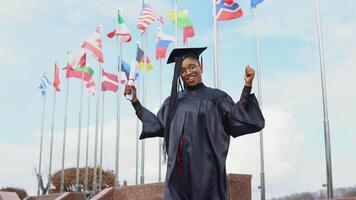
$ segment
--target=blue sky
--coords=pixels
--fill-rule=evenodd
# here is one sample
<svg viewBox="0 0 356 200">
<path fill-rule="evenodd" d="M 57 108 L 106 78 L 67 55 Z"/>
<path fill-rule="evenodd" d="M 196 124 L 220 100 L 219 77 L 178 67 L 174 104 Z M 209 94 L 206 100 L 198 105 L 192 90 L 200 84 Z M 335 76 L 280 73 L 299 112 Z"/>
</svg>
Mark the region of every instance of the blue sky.
<svg viewBox="0 0 356 200">
<path fill-rule="evenodd" d="M 105 34 L 114 28 L 116 21 L 116 9 L 122 7 L 124 18 L 133 36 L 133 42 L 124 45 L 123 57 L 128 63 L 135 58 L 136 42 L 139 38 L 139 32 L 135 27 L 138 14 L 140 10 L 140 1 L 129 2 L 120 0 L 86 1 L 4 0 L 0 9 L 0 20 L 2 27 L 0 34 L 0 133 L 0 156 L 3 161 L 0 170 L 0 187 L 11 186 L 24 187 L 31 195 L 37 190 L 33 170 L 38 164 L 42 100 L 40 93 L 37 89 L 40 77 L 44 71 L 53 80 L 53 64 L 57 61 L 60 67 L 64 66 L 67 60 L 66 51 L 75 52 L 79 50 L 80 43 L 93 32 L 98 24 L 103 24 Z M 267 0 L 259 6 L 259 14 L 263 112 L 266 118 L 265 139 L 265 152 L 266 190 L 268 198 L 299 192 L 320 190 L 326 180 L 320 76 L 314 9 L 314 1 L 305 0 L 299 1 Z M 324 0 L 320 5 L 324 43 L 332 152 L 334 187 L 355 186 L 356 162 L 353 158 L 356 151 L 356 129 L 353 125 L 356 109 L 353 105 L 356 100 L 355 59 L 356 45 L 354 36 L 356 32 L 355 0 L 345 0 L 341 3 L 329 0 Z M 256 65 L 254 21 L 248 0 L 242 0 L 238 2 L 244 10 L 244 16 L 236 20 L 220 24 L 220 60 L 222 79 L 222 89 L 237 100 L 243 86 L 243 69 L 246 64 Z M 189 40 L 189 46 L 208 46 L 208 50 L 204 53 L 204 82 L 209 86 L 213 86 L 212 6 L 210 2 L 181 0 L 178 9 L 188 9 L 196 32 L 196 37 Z M 259 199 L 259 137 L 257 133 L 232 140 L 227 163 L 227 173 L 244 173 L 253 175 L 252 183 L 253 199 Z M 120 181 L 127 180 L 129 184 L 134 184 L 135 116 L 129 103 L 122 97 L 121 112 L 121 150 Z M 68 116 L 67 167 L 75 165 L 78 124 L 79 96 L 80 81 L 70 80 Z M 108 92 L 105 97 L 104 137 L 104 168 L 113 169 L 115 160 L 114 145 L 116 106 L 116 95 Z M 158 93 L 159 89 L 159 62 L 154 59 L 154 43 L 158 23 L 153 23 L 149 30 L 148 53 L 155 68 L 147 77 L 147 107 L 156 113 L 159 107 Z M 65 78 L 62 72 L 61 83 L 62 92 L 57 95 L 55 122 L 54 170 L 60 169 L 61 147 L 64 122 Z M 158 141 L 154 139 L 146 142 L 146 166 L 145 170 L 147 183 L 157 181 Z M 108 72 L 115 72 L 117 64 L 117 42 L 104 37 L 104 67 Z M 44 157 L 44 166 L 48 167 L 48 157 L 53 91 L 48 91 L 46 106 Z M 170 1 L 151 0 L 147 2 L 165 18 L 165 24 L 161 27 L 165 33 L 174 34 L 173 25 L 167 20 L 167 13 L 171 6 Z M 163 96 L 168 96 L 171 80 L 172 66 L 163 65 Z M 95 98 L 92 98 L 90 122 L 90 147 L 93 148 Z M 81 165 L 84 165 L 84 142 L 87 135 L 84 127 L 81 153 Z M 86 125 L 88 96 L 84 96 L 84 109 L 83 126 Z M 88 63 L 98 70 L 98 63 L 89 55 Z M 93 150 L 89 161 L 93 164 Z M 178 39 L 181 45 L 181 31 Z M 257 85 L 255 81 L 254 92 Z"/>
</svg>

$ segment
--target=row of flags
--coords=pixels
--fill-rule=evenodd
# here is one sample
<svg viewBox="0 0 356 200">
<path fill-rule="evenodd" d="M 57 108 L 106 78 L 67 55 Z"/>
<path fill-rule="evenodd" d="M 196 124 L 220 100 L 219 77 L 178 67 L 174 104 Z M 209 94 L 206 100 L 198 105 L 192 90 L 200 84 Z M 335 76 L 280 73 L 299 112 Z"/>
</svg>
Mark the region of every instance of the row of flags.
<svg viewBox="0 0 356 200">
<path fill-rule="evenodd" d="M 93 34 L 90 35 L 83 43 L 79 52 L 75 55 L 70 55 L 67 66 L 63 68 L 66 72 L 66 78 L 76 78 L 83 79 L 84 83 L 90 94 L 95 95 L 95 83 L 92 78 L 94 71 L 92 67 L 86 65 L 86 55 L 88 51 L 97 59 L 99 63 L 104 63 L 104 58 L 102 46 L 102 27 L 98 26 Z M 219 21 L 226 21 L 240 18 L 243 14 L 242 8 L 233 0 L 216 0 L 216 19 Z M 103 91 L 111 91 L 116 92 L 119 84 L 125 83 L 128 79 L 130 69 L 130 65 L 123 61 L 122 62 L 122 70 L 119 74 L 120 77 L 102 70 L 103 78 L 102 86 L 104 85 Z M 145 34 L 150 24 L 156 21 L 162 24 L 164 23 L 162 15 L 160 15 L 147 4 L 143 2 L 141 11 L 138 18 L 136 28 L 143 34 Z M 188 39 L 195 36 L 195 31 L 187 10 L 182 11 L 177 13 L 177 20 L 178 28 L 183 30 L 183 44 L 186 44 Z M 169 45 L 175 41 L 175 37 L 164 33 L 159 29 L 157 33 L 155 58 L 158 60 L 165 59 Z M 120 43 L 127 43 L 131 41 L 132 37 L 130 31 L 119 11 L 116 28 L 107 34 L 108 39 L 117 36 L 120 38 Z M 153 67 L 148 57 L 138 44 L 136 56 L 137 67 L 141 70 L 152 71 Z M 51 83 L 44 73 L 41 78 L 39 88 L 42 95 L 45 95 L 46 90 Z M 60 91 L 59 86 L 59 72 L 57 64 L 55 64 L 55 72 L 53 84 L 56 91 Z M 169 21 L 176 23 L 176 15 L 175 11 L 169 11 L 168 14 Z M 251 8 L 255 8 L 260 3 L 264 0 L 251 0 L 250 3 Z"/>
</svg>

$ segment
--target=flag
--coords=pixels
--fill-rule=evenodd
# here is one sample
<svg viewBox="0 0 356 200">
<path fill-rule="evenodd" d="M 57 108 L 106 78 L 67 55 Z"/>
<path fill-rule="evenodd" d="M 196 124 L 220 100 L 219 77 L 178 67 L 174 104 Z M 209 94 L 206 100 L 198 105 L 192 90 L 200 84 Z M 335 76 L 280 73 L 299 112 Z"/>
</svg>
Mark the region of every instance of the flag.
<svg viewBox="0 0 356 200">
<path fill-rule="evenodd" d="M 183 44 L 185 45 L 187 41 L 187 39 L 195 36 L 195 32 L 190 18 L 187 10 L 185 10 L 183 11 L 178 13 L 178 27 L 182 29 L 183 29 Z M 175 11 L 169 11 L 168 15 L 169 19 L 173 22 L 175 22 Z"/>
<path fill-rule="evenodd" d="M 161 31 L 158 31 L 156 45 L 156 59 L 162 59 L 166 57 L 166 54 L 168 46 L 173 42 L 174 42 L 175 38 L 172 36 L 166 34 Z"/>
<path fill-rule="evenodd" d="M 104 62 L 103 57 L 102 45 L 101 32 L 101 28 L 102 27 L 98 26 L 95 32 L 86 39 L 82 45 L 82 48 L 89 50 L 100 63 L 102 63 Z"/>
<path fill-rule="evenodd" d="M 38 87 L 41 92 L 42 97 L 43 96 L 46 95 L 46 90 L 49 85 L 51 85 L 50 81 L 49 80 L 46 76 L 47 75 L 43 74 L 40 80 L 40 84 L 39 87 Z"/>
<path fill-rule="evenodd" d="M 145 54 L 143 50 L 138 46 L 140 45 L 137 45 L 137 49 L 136 60 L 138 62 L 138 66 L 139 70 L 153 71 L 151 70 L 153 70 L 153 66 L 150 62 L 150 60 L 146 54 L 145 56 Z M 144 61 L 145 63 L 144 57 L 146 56 L 146 62 L 147 62 L 146 65 L 147 65 L 145 69 L 145 65 Z"/>
<path fill-rule="evenodd" d="M 124 72 L 124 75 L 127 81 L 129 78 L 131 66 L 123 60 L 120 62 L 122 62 L 121 71 Z M 139 75 L 140 74 L 136 73 L 135 80 L 137 80 L 137 79 Z"/>
<path fill-rule="evenodd" d="M 122 43 L 126 43 L 131 41 L 131 35 L 129 30 L 124 21 L 124 20 L 120 14 L 118 14 L 118 24 L 115 29 L 111 32 L 106 35 L 110 38 L 113 38 L 115 36 L 120 36 L 120 42 Z"/>
<path fill-rule="evenodd" d="M 163 23 L 163 18 L 152 9 L 148 4 L 144 3 L 143 4 L 143 8 L 138 18 L 137 25 L 137 30 L 138 28 L 141 32 L 141 34 L 145 33 L 148 27 L 151 23 L 155 21 L 159 21 L 162 25 Z"/>
<path fill-rule="evenodd" d="M 251 0 L 250 4 L 251 8 L 256 8 L 257 5 L 263 2 L 263 0 Z"/>
<path fill-rule="evenodd" d="M 54 77 L 53 86 L 58 93 L 60 91 L 59 87 L 60 81 L 58 67 L 56 62 L 54 68 L 55 68 Z"/>
<path fill-rule="evenodd" d="M 79 64 L 80 67 L 84 67 L 86 64 L 86 53 L 84 53 L 80 59 Z"/>
<path fill-rule="evenodd" d="M 232 0 L 217 0 L 216 5 L 216 17 L 217 21 L 226 21 L 234 19 L 239 18 L 243 15 L 243 11 L 241 7 L 237 3 Z"/>
<path fill-rule="evenodd" d="M 102 91 L 109 91 L 116 92 L 118 89 L 118 85 L 119 83 L 118 78 L 119 77 L 114 74 L 108 73 L 103 70 L 102 71 Z"/>
<path fill-rule="evenodd" d="M 93 80 L 93 79 L 88 80 L 90 81 L 85 81 L 84 83 L 86 87 L 88 90 L 89 94 L 94 96 L 96 92 L 96 88 L 95 83 Z"/>
<path fill-rule="evenodd" d="M 86 53 L 84 49 L 83 48 L 79 48 L 81 49 L 74 55 L 72 55 L 69 51 L 68 54 L 68 62 L 70 66 L 74 67 L 78 65 L 85 66 L 86 62 Z"/>
<path fill-rule="evenodd" d="M 86 81 L 90 81 L 90 78 L 91 80 L 93 73 L 94 75 L 94 70 L 92 68 L 88 66 L 84 67 L 83 68 L 78 65 L 75 69 L 72 66 L 68 65 L 62 70 L 66 70 L 66 78 L 75 78 L 82 79 L 82 70 L 83 72 L 83 80 Z"/>
</svg>

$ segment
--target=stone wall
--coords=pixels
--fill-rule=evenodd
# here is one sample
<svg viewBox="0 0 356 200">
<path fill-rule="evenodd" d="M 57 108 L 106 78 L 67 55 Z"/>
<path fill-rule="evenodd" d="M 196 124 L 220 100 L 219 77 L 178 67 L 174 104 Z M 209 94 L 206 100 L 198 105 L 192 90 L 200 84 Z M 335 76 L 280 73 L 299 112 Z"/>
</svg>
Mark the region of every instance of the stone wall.
<svg viewBox="0 0 356 200">
<path fill-rule="evenodd" d="M 163 199 L 164 183 L 155 183 L 151 184 L 148 184 L 132 186 L 120 187 L 114 190 L 114 200 L 139 200 L 143 199 L 148 200 L 159 200 Z M 251 181 L 252 175 L 233 174 L 229 174 L 228 179 L 229 189 L 231 200 L 251 200 Z"/>
</svg>

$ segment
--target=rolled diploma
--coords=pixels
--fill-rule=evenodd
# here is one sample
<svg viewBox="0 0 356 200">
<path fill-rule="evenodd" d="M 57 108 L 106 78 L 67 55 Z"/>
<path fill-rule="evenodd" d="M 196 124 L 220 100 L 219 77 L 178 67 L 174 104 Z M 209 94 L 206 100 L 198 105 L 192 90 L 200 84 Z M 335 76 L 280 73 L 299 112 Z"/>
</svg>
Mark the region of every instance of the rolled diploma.
<svg viewBox="0 0 356 200">
<path fill-rule="evenodd" d="M 137 61 L 132 61 L 131 64 L 130 72 L 129 76 L 128 85 L 132 86 L 133 84 L 134 86 L 136 76 L 137 66 Z M 126 99 L 131 101 L 132 99 L 132 94 L 127 94 L 126 97 Z"/>
</svg>

